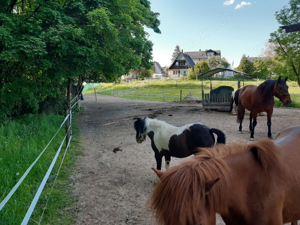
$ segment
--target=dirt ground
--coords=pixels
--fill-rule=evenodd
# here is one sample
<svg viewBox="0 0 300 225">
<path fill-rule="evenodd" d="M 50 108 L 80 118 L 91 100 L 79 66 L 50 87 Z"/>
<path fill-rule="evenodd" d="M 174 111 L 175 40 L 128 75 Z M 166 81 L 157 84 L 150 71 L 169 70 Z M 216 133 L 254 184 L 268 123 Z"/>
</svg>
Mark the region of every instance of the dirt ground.
<svg viewBox="0 0 300 225">
<path fill-rule="evenodd" d="M 98 96 L 97 103 L 94 96 L 84 95 L 85 100 L 81 102 L 85 108 L 78 120 L 83 149 L 83 153 L 78 160 L 79 167 L 73 177 L 75 185 L 74 195 L 79 199 L 75 207 L 78 212 L 74 216 L 78 224 L 125 225 L 154 225 L 155 221 L 147 205 L 156 177 L 154 173 L 150 168 L 156 165 L 149 138 L 142 144 L 135 143 L 134 117 L 154 117 L 176 126 L 181 126 L 189 123 L 200 122 L 212 128 L 221 129 L 226 135 L 227 143 L 232 142 L 247 143 L 251 134 L 248 132 L 249 120 L 247 114 L 243 124 L 244 134 L 238 134 L 238 125 L 236 121 L 236 117 L 225 112 L 203 111 L 201 104 L 173 103 L 154 102 L 124 99 L 108 96 Z M 293 125 L 299 125 L 299 109 L 283 109 L 275 108 L 272 119 L 272 132 L 274 138 L 283 129 Z M 255 140 L 267 137 L 267 121 L 266 116 L 259 116 L 255 132 Z M 171 158 L 171 166 L 181 163 L 181 159 Z M 218 217 L 217 225 L 223 225 L 222 219 Z M 122 150 L 114 152 L 115 147 Z"/>
</svg>

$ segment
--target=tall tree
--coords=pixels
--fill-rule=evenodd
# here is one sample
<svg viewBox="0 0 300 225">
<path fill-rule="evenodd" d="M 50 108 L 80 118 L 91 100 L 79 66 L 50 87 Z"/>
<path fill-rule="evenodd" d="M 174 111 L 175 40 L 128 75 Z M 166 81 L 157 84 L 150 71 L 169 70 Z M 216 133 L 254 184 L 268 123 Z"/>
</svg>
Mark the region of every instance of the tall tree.
<svg viewBox="0 0 300 225">
<path fill-rule="evenodd" d="M 275 50 L 277 54 L 277 60 L 281 63 L 282 67 L 282 71 L 278 71 L 280 75 L 286 75 L 292 80 L 297 80 L 300 87 L 300 58 L 299 31 L 297 32 L 286 33 L 283 29 L 279 28 L 279 29 L 271 34 L 270 42 L 276 44 L 277 46 Z M 300 0 L 290 0 L 289 5 L 285 7 L 276 13 L 276 18 L 279 24 L 284 25 L 288 25 L 295 24 L 300 22 Z"/>
<path fill-rule="evenodd" d="M 256 59 L 253 63 L 254 69 L 254 75 L 259 78 L 263 78 L 267 77 L 270 73 L 270 70 L 271 60 L 264 60 L 260 58 Z"/>
<path fill-rule="evenodd" d="M 66 0 L 2 0 L 0 4 L 0 120 L 8 116 L 37 112 L 44 101 L 64 95 L 67 81 L 76 82 L 80 87 L 83 81 L 112 81 L 125 74 L 131 69 L 137 69 L 141 66 L 150 69 L 152 65 L 152 43 L 148 38 L 148 34 L 144 31 L 144 26 L 151 28 L 156 32 L 160 34 L 158 14 L 151 11 L 150 2 L 146 0 L 84 0 L 80 1 Z"/>
<path fill-rule="evenodd" d="M 194 67 L 195 68 L 189 68 L 189 72 L 187 76 L 188 79 L 196 79 L 196 76 L 200 75 L 200 74 L 205 72 L 209 70 L 210 70 L 210 68 L 207 62 L 205 61 L 201 61 L 197 63 Z"/>
<path fill-rule="evenodd" d="M 250 76 L 254 76 L 254 73 L 255 69 L 253 63 L 248 60 L 247 59 L 245 55 L 243 55 L 240 62 L 239 67 L 238 65 L 237 70 L 239 70 L 239 71 L 247 73 Z"/>
<path fill-rule="evenodd" d="M 176 46 L 172 55 L 171 62 L 172 64 L 177 57 L 181 51 L 180 47 L 178 46 L 180 45 L 176 45 Z"/>
<path fill-rule="evenodd" d="M 228 68 L 229 64 L 230 65 L 226 59 L 224 57 L 222 58 L 219 56 L 212 56 L 208 58 L 207 61 L 208 64 L 211 69 L 214 69 L 219 67 L 220 68 Z"/>
</svg>

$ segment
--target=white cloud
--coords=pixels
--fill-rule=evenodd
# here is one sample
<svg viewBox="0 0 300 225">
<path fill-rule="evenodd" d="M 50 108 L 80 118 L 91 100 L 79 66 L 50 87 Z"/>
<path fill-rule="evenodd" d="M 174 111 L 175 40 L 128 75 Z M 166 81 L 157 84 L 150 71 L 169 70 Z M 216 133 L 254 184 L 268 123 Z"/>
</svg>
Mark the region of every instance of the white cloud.
<svg viewBox="0 0 300 225">
<path fill-rule="evenodd" d="M 236 5 L 235 9 L 238 9 L 244 7 L 242 6 L 253 5 L 249 2 L 246 2 L 242 1 L 241 3 Z"/>
<path fill-rule="evenodd" d="M 230 5 L 234 3 L 234 0 L 228 0 L 224 2 L 223 5 Z"/>
</svg>

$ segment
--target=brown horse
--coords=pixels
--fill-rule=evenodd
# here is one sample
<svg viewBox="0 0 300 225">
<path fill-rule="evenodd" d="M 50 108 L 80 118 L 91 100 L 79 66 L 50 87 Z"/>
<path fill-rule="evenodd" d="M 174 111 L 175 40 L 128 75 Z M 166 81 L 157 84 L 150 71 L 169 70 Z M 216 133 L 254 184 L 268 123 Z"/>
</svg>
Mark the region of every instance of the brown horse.
<svg viewBox="0 0 300 225">
<path fill-rule="evenodd" d="M 216 212 L 220 214 L 227 225 L 280 225 L 293 221 L 300 220 L 300 126 L 295 126 L 282 131 L 274 141 L 267 139 L 260 140 L 250 145 L 233 144 L 229 145 L 219 145 L 212 149 L 203 149 L 199 154 L 177 166 L 172 167 L 165 172 L 155 170 L 160 179 L 151 198 L 151 205 L 159 224 L 170 225 L 216 225 Z"/>
<path fill-rule="evenodd" d="M 242 133 L 242 123 L 244 118 L 245 110 L 246 109 L 250 111 L 250 124 L 249 128 L 251 133 L 250 140 L 254 140 L 254 130 L 257 123 L 257 114 L 261 112 L 267 112 L 268 137 L 272 139 L 271 128 L 271 119 L 273 111 L 274 101 L 274 96 L 278 98 L 285 106 L 290 105 L 291 101 L 290 95 L 288 91 L 288 86 L 286 85 L 287 77 L 285 79 L 281 79 L 279 76 L 278 80 L 268 80 L 264 82 L 260 85 L 258 87 L 253 85 L 248 85 L 242 88 L 239 94 L 238 105 L 238 111 L 237 122 L 240 123 L 239 130 Z M 251 122 L 253 118 L 253 123 Z"/>
</svg>

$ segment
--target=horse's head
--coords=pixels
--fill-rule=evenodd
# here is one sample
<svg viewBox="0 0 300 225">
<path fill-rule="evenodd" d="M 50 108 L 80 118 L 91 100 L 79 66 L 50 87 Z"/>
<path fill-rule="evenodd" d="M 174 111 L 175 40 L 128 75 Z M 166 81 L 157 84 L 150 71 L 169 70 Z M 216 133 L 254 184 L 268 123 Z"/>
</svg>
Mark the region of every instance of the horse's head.
<svg viewBox="0 0 300 225">
<path fill-rule="evenodd" d="M 145 119 L 138 118 L 134 123 L 134 128 L 136 131 L 136 139 L 137 143 L 143 143 L 141 142 L 145 141 L 147 135 L 146 128 L 147 130 Z"/>
<path fill-rule="evenodd" d="M 288 91 L 288 87 L 286 83 L 286 82 L 288 78 L 287 76 L 285 79 L 281 79 L 281 76 L 279 76 L 279 77 L 275 84 L 274 89 L 274 95 L 282 102 L 284 106 L 286 106 L 290 105 L 291 101 L 290 95 Z"/>
<path fill-rule="evenodd" d="M 216 224 L 216 214 L 213 208 L 213 203 L 209 201 L 208 195 L 210 194 L 211 190 L 219 180 L 219 178 L 208 180 L 195 172 L 194 167 L 182 166 L 184 167 L 175 166 L 168 169 L 165 173 L 154 168 L 152 168 L 160 179 L 160 180 L 155 189 L 151 199 L 152 204 L 152 208 L 158 221 L 162 224 L 183 225 L 207 225 Z"/>
</svg>

